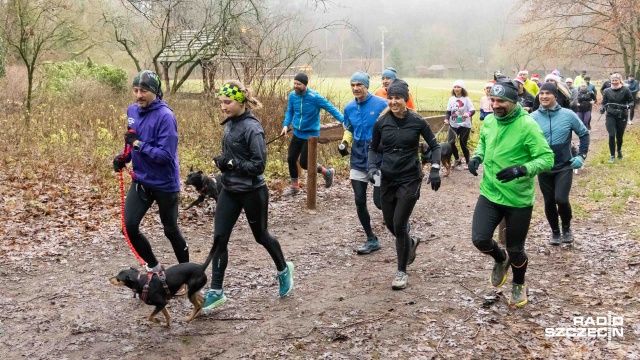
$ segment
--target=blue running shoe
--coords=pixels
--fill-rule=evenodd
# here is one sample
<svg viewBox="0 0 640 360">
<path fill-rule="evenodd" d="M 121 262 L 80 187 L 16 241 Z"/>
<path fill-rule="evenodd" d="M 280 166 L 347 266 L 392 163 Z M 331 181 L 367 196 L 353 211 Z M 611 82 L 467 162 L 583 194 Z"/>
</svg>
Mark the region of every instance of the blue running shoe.
<svg viewBox="0 0 640 360">
<path fill-rule="evenodd" d="M 218 294 L 213 290 L 209 290 L 205 295 L 205 301 L 203 309 L 203 312 L 206 314 L 225 303 L 227 301 L 227 297 L 224 295 L 224 291 Z"/>
<path fill-rule="evenodd" d="M 278 275 L 278 279 L 280 284 L 279 291 L 279 296 L 282 297 L 289 295 L 293 288 L 294 282 L 294 264 L 291 262 L 286 262 L 287 267 L 283 273 Z"/>
</svg>

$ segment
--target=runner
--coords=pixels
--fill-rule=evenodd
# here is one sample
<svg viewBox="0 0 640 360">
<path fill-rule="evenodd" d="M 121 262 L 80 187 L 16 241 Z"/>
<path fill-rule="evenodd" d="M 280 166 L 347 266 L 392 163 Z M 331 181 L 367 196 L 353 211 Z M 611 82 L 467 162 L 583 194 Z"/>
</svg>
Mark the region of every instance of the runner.
<svg viewBox="0 0 640 360">
<path fill-rule="evenodd" d="M 449 124 L 448 141 L 452 143 L 452 152 L 455 159 L 453 167 L 461 166 L 461 162 L 457 148 L 454 140 L 458 137 L 463 154 L 465 158 L 465 170 L 469 161 L 469 152 L 467 144 L 471 130 L 472 117 L 475 112 L 473 105 L 468 96 L 463 80 L 456 80 L 453 85 L 450 98 L 448 102 L 444 123 Z"/>
<path fill-rule="evenodd" d="M 397 78 L 397 71 L 392 67 L 388 67 L 383 70 L 382 75 L 382 87 L 378 89 L 374 92 L 374 95 L 382 98 L 386 100 L 387 98 L 387 89 L 391 82 Z M 409 91 L 409 99 L 407 103 L 407 107 L 412 110 L 416 112 L 416 107 L 413 95 Z"/>
<path fill-rule="evenodd" d="M 578 104 L 577 107 L 577 114 L 580 119 L 587 128 L 589 130 L 591 130 L 591 124 L 590 126 L 592 109 L 593 105 L 596 101 L 596 96 L 593 92 L 588 90 L 588 82 L 583 82 L 580 86 L 577 100 Z"/>
<path fill-rule="evenodd" d="M 225 126 L 222 144 L 222 155 L 214 157 L 214 162 L 223 174 L 221 180 L 223 187 L 217 201 L 214 231 L 211 288 L 206 294 L 203 311 L 208 312 L 223 304 L 227 299 L 223 290 L 223 282 L 228 260 L 228 243 L 234 226 L 243 210 L 256 242 L 265 247 L 275 264 L 280 285 L 279 290 L 279 297 L 287 296 L 293 288 L 294 264 L 286 261 L 279 243 L 267 230 L 268 220 L 268 191 L 263 173 L 267 162 L 266 143 L 262 126 L 251 110 L 262 108 L 262 104 L 252 96 L 251 91 L 238 81 L 229 81 L 221 87 L 219 98 L 222 111 L 226 118 L 221 124 Z"/>
<path fill-rule="evenodd" d="M 549 242 L 552 245 L 560 245 L 561 242 L 569 244 L 573 242 L 573 234 L 570 227 L 572 212 L 569 200 L 569 194 L 572 185 L 573 169 L 578 169 L 582 167 L 588 151 L 590 138 L 588 130 L 577 115 L 573 111 L 563 108 L 557 104 L 558 90 L 552 83 L 545 83 L 540 89 L 539 95 L 541 106 L 537 111 L 531 114 L 542 130 L 549 145 L 554 153 L 554 167 L 549 171 L 538 174 L 539 185 L 544 198 L 545 206 L 545 214 L 552 231 L 552 235 Z M 580 140 L 579 150 L 577 156 L 572 156 L 571 149 L 572 132 L 576 133 Z M 558 215 L 562 222 L 562 235 L 561 237 Z"/>
<path fill-rule="evenodd" d="M 627 110 L 634 105 L 634 100 L 628 87 L 623 86 L 621 74 L 615 73 L 610 76 L 610 87 L 604 90 L 602 100 L 602 105 L 599 112 L 603 115 L 606 111 L 606 126 L 609 136 L 609 148 L 611 157 L 610 162 L 615 162 L 615 150 L 617 149 L 618 160 L 623 158 L 621 150 L 623 141 L 623 137 L 627 122 Z"/>
<path fill-rule="evenodd" d="M 540 128 L 527 112 L 517 102 L 517 86 L 511 80 L 497 82 L 492 88 L 491 97 L 494 113 L 486 118 L 480 131 L 479 141 L 469 165 L 468 169 L 475 177 L 480 163 L 485 164 L 480 187 L 480 195 L 474 212 L 472 224 L 472 240 L 475 247 L 482 252 L 494 258 L 495 262 L 490 281 L 493 286 L 500 287 L 506 282 L 509 264 L 513 272 L 513 282 L 509 305 L 520 306 L 527 304 L 525 277 L 528 260 L 525 250 L 525 242 L 531 218 L 535 194 L 533 177 L 537 174 L 550 169 L 553 164 L 553 153 L 549 147 Z M 503 219 L 506 221 L 506 253 L 493 238 L 494 231 Z"/>
<path fill-rule="evenodd" d="M 383 216 L 387 227 L 396 238 L 397 272 L 392 283 L 392 289 L 397 290 L 406 288 L 408 284 L 407 265 L 413 261 L 419 241 L 410 238 L 408 231 L 409 218 L 419 197 L 423 176 L 418 150 L 421 135 L 432 150 L 432 165 L 427 182 L 435 192 L 440 188 L 439 168 L 440 164 L 440 147 L 428 124 L 416 113 L 407 109 L 406 103 L 409 97 L 408 85 L 404 80 L 396 79 L 387 87 L 389 111 L 384 112 L 374 126 L 369 152 L 369 159 L 382 155 L 382 163 L 378 169 L 369 163 L 368 177 L 371 182 L 375 176 L 381 175 L 382 208 Z"/>
</svg>

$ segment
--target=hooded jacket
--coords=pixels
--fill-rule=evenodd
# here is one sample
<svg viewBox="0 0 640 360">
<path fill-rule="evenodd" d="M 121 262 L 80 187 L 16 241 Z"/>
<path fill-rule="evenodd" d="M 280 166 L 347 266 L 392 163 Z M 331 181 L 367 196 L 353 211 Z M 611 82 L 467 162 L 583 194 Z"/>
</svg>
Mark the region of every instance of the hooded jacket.
<svg viewBox="0 0 640 360">
<path fill-rule="evenodd" d="M 372 133 L 374 125 L 380 115 L 387 107 L 387 101 L 369 93 L 364 101 L 360 102 L 355 99 L 351 101 L 345 106 L 344 113 L 344 127 L 353 134 L 353 141 L 351 147 L 350 168 L 358 170 L 367 172 L 369 167 L 368 147 L 371 141 Z"/>
<path fill-rule="evenodd" d="M 143 108 L 134 103 L 127 108 L 128 126 L 135 131 L 140 142 L 138 151 L 133 150 L 130 154 L 136 181 L 144 186 L 154 190 L 165 192 L 180 192 L 180 172 L 177 151 L 178 141 L 177 122 L 173 112 L 164 101 L 157 98 L 148 107 Z"/>
<path fill-rule="evenodd" d="M 289 94 L 288 105 L 283 126 L 292 126 L 295 136 L 302 139 L 307 139 L 312 136 L 319 136 L 320 130 L 320 110 L 323 109 L 328 112 L 339 121 L 343 123 L 343 116 L 332 104 L 321 95 L 312 89 L 307 88 L 302 94 L 296 94 L 294 90 Z"/>
<path fill-rule="evenodd" d="M 484 164 L 483 176 L 480 185 L 480 193 L 491 202 L 502 205 L 520 208 L 532 206 L 535 198 L 534 176 L 542 172 L 547 171 L 553 166 L 553 153 L 546 141 L 541 129 L 529 114 L 518 104 L 512 112 L 505 117 L 497 118 L 494 113 L 486 117 L 480 131 L 479 141 L 473 155 Z M 508 167 L 522 165 L 528 170 L 525 176 L 506 183 L 501 182 L 495 177 L 498 172 Z"/>
<path fill-rule="evenodd" d="M 223 134 L 222 147 L 223 155 L 237 164 L 235 170 L 228 170 L 222 173 L 221 182 L 225 190 L 232 192 L 248 192 L 259 188 L 265 185 L 264 172 L 267 160 L 266 144 L 263 127 L 255 115 L 247 109 L 243 114 L 225 119 L 221 124 L 225 126 Z"/>
<path fill-rule="evenodd" d="M 590 140 L 589 132 L 586 127 L 573 111 L 563 108 L 557 104 L 552 109 L 546 109 L 541 107 L 535 112 L 531 114 L 542 130 L 549 145 L 554 153 L 554 166 L 550 172 L 553 173 L 565 170 L 570 168 L 572 156 L 571 147 L 572 131 L 578 135 L 580 142 L 578 154 L 585 158 L 587 154 Z"/>
</svg>

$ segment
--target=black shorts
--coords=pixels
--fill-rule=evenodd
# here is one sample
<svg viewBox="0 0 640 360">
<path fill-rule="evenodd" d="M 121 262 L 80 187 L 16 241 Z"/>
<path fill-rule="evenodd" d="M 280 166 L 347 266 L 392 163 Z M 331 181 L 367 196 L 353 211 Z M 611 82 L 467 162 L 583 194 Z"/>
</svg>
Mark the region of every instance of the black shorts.
<svg viewBox="0 0 640 360">
<path fill-rule="evenodd" d="M 397 199 L 419 199 L 422 181 L 422 178 L 413 179 L 399 182 L 391 180 L 385 180 L 384 175 L 381 180 L 381 186 L 382 200 L 386 202 L 393 202 Z"/>
</svg>

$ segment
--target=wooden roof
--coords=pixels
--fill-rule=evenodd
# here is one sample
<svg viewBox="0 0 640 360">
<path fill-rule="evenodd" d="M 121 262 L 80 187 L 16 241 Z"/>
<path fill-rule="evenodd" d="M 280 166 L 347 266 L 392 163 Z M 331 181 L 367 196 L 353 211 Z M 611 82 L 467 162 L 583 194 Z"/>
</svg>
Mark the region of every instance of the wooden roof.
<svg viewBox="0 0 640 360">
<path fill-rule="evenodd" d="M 162 62 L 183 62 L 188 60 L 193 57 L 192 61 L 211 60 L 217 57 L 227 60 L 234 61 L 245 61 L 259 58 L 256 51 L 254 51 L 247 40 L 242 36 L 233 36 L 227 31 L 223 37 L 211 31 L 201 30 L 183 30 L 171 39 L 170 44 L 163 50 L 158 59 Z"/>
</svg>

